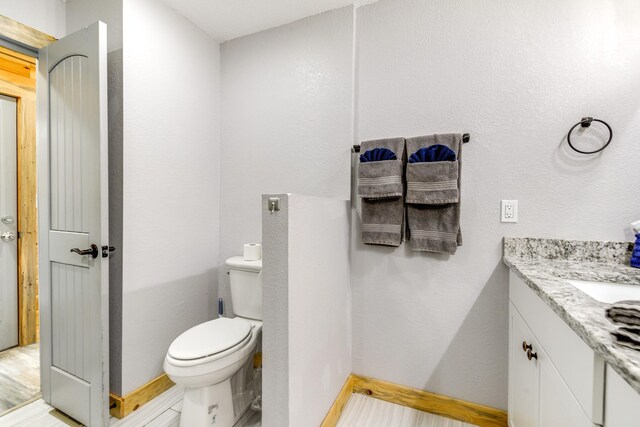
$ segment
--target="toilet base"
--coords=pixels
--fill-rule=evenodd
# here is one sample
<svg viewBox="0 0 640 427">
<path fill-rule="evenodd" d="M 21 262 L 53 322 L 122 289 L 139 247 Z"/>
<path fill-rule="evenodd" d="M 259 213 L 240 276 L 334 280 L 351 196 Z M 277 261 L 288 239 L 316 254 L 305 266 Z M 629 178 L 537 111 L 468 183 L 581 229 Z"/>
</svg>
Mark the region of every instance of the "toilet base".
<svg viewBox="0 0 640 427">
<path fill-rule="evenodd" d="M 234 423 L 234 410 L 230 378 L 220 383 L 206 387 L 196 388 L 186 388 L 181 412 L 180 427 L 232 427 Z"/>
</svg>

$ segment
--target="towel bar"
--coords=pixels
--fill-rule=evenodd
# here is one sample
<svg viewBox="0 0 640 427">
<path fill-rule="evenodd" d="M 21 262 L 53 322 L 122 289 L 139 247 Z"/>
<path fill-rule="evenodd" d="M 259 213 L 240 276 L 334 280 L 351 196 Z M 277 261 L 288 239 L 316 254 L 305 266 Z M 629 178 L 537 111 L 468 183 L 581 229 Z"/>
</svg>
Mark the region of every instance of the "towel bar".
<svg viewBox="0 0 640 427">
<path fill-rule="evenodd" d="M 468 133 L 464 133 L 462 137 L 462 141 L 463 143 L 467 143 L 470 142 L 470 134 Z M 352 152 L 353 153 L 359 153 L 360 151 L 360 145 L 353 145 Z"/>
</svg>

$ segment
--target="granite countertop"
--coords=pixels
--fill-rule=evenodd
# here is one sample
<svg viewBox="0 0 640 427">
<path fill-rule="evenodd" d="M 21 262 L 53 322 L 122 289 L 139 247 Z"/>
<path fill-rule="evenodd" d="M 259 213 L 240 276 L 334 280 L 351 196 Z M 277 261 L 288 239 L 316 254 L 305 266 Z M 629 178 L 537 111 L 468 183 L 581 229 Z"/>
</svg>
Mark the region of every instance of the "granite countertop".
<svg viewBox="0 0 640 427">
<path fill-rule="evenodd" d="M 595 351 L 640 394 L 640 352 L 615 344 L 610 333 L 617 327 L 605 318 L 605 309 L 608 304 L 597 301 L 567 282 L 568 279 L 640 285 L 640 269 L 629 268 L 629 260 L 632 248 L 629 243 L 615 242 L 589 242 L 546 239 L 518 238 L 505 238 L 503 262 L 519 277 Z"/>
</svg>

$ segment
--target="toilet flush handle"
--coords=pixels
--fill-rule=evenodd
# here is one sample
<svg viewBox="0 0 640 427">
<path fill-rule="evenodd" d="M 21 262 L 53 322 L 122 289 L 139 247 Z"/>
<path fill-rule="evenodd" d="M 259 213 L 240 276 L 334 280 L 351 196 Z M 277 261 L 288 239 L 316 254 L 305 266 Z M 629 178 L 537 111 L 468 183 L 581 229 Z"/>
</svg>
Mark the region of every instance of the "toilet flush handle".
<svg viewBox="0 0 640 427">
<path fill-rule="evenodd" d="M 218 301 L 218 313 L 219 317 L 223 317 L 224 313 L 224 302 L 223 298 L 219 298 Z"/>
</svg>

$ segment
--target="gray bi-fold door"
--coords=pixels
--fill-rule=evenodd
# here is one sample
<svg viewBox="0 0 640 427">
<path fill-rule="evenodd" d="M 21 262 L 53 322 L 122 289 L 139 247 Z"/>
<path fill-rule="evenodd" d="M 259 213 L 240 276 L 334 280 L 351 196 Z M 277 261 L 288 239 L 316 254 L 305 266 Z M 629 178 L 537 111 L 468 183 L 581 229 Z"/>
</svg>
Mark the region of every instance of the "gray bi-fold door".
<svg viewBox="0 0 640 427">
<path fill-rule="evenodd" d="M 107 75 L 106 24 L 97 23 L 59 40 L 40 50 L 37 87 L 38 105 L 38 182 L 40 253 L 39 275 L 41 315 L 41 375 L 43 398 L 53 406 L 87 426 L 108 426 L 108 224 L 107 139 Z"/>
<path fill-rule="evenodd" d="M 0 351 L 18 345 L 17 247 L 17 173 L 16 168 L 17 160 L 16 156 L 17 142 L 17 104 L 16 99 L 0 95 Z"/>
</svg>

